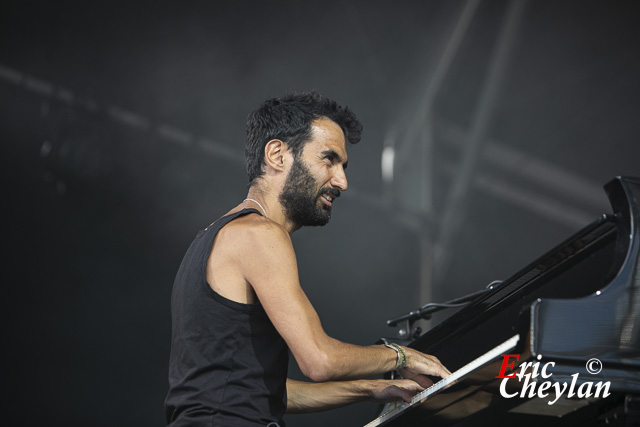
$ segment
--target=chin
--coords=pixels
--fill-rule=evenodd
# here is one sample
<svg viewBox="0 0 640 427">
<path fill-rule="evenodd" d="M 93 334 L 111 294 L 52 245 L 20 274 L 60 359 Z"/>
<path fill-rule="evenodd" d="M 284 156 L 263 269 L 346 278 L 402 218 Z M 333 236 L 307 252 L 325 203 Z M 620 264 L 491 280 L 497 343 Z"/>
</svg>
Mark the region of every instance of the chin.
<svg viewBox="0 0 640 427">
<path fill-rule="evenodd" d="M 301 220 L 302 226 L 323 226 L 327 224 L 331 218 L 331 214 L 329 209 L 328 211 L 323 209 L 323 210 L 317 213 L 311 217 L 306 218 L 303 222 Z"/>
</svg>

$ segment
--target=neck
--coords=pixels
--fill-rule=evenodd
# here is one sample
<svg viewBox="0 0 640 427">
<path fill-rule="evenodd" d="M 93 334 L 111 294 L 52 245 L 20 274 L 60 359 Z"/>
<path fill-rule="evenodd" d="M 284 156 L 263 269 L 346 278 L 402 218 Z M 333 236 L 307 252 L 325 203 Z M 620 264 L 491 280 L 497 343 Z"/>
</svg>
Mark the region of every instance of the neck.
<svg viewBox="0 0 640 427">
<path fill-rule="evenodd" d="M 289 234 L 291 234 L 299 228 L 288 219 L 278 198 L 279 192 L 275 191 L 268 191 L 267 189 L 259 188 L 254 184 L 249 190 L 245 199 L 251 199 L 254 201 L 245 201 L 244 203 L 246 207 L 254 207 L 265 215 L 269 219 L 279 224 L 286 229 Z M 264 210 L 260 209 L 260 204 Z"/>
</svg>

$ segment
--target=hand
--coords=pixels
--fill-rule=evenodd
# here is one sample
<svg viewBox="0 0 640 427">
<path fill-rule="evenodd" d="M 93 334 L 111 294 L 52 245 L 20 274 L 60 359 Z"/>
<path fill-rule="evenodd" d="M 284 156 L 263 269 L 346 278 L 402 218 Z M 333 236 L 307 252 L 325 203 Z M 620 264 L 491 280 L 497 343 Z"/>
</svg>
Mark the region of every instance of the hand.
<svg viewBox="0 0 640 427">
<path fill-rule="evenodd" d="M 442 378 L 448 377 L 451 373 L 435 356 L 424 354 L 413 349 L 409 348 L 403 347 L 407 356 L 407 365 L 399 371 L 400 375 L 404 378 L 413 380 L 425 388 L 430 387 L 433 383 L 426 375 L 438 376 Z"/>
<path fill-rule="evenodd" d="M 371 383 L 371 387 L 370 394 L 373 401 L 380 403 L 386 403 L 401 400 L 410 403 L 413 396 L 424 389 L 418 382 L 408 379 L 402 379 L 398 380 L 373 380 Z"/>
</svg>

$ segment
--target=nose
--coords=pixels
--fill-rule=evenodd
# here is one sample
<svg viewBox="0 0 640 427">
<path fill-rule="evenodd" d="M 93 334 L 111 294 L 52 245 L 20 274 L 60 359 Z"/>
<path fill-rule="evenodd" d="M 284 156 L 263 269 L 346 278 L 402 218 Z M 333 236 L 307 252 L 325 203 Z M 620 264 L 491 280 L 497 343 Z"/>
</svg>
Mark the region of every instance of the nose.
<svg viewBox="0 0 640 427">
<path fill-rule="evenodd" d="M 338 189 L 341 191 L 346 191 L 348 187 L 348 183 L 345 170 L 342 165 L 339 165 L 333 169 L 335 169 L 335 173 L 334 173 L 330 182 L 333 187 Z"/>
</svg>

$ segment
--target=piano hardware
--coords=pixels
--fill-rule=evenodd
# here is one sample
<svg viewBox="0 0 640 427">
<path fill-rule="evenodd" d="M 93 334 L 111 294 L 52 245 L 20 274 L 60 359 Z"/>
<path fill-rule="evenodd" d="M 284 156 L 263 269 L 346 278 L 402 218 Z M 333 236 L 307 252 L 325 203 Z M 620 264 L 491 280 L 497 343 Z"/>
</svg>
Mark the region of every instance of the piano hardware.
<svg viewBox="0 0 640 427">
<path fill-rule="evenodd" d="M 545 427 L 579 425 L 583 427 L 601 425 L 640 425 L 640 205 L 640 179 L 618 177 L 604 186 L 615 214 L 604 215 L 493 289 L 481 293 L 464 308 L 414 341 L 409 346 L 440 358 L 454 374 L 415 396 L 411 404 L 386 405 L 381 415 L 366 426 L 437 426 L 516 425 L 522 427 L 544 423 Z M 515 366 L 523 362 L 554 362 L 551 381 L 566 382 L 576 378 L 582 383 L 589 381 L 611 381 L 610 396 L 595 398 L 560 398 L 551 406 L 546 399 L 521 397 L 506 398 L 501 395 L 499 374 L 502 358 L 495 359 L 497 351 L 507 351 L 520 357 Z M 588 373 L 585 364 L 591 358 L 599 359 L 603 368 L 599 373 Z M 519 340 L 513 349 L 502 350 L 516 336 Z M 393 320 L 410 322 L 417 312 Z M 511 387 L 519 383 L 509 379 Z"/>
<path fill-rule="evenodd" d="M 493 289 L 504 282 L 500 280 L 494 280 L 486 286 L 486 288 L 468 295 L 456 298 L 443 303 L 429 303 L 419 308 L 408 313 L 392 319 L 387 320 L 387 325 L 392 327 L 397 325 L 398 323 L 405 322 L 405 326 L 399 330 L 399 338 L 405 340 L 409 338 L 415 339 L 419 337 L 421 333 L 421 328 L 414 326 L 415 321 L 422 319 L 430 319 L 433 313 L 449 308 L 458 308 L 467 305 L 481 295 Z"/>
</svg>

